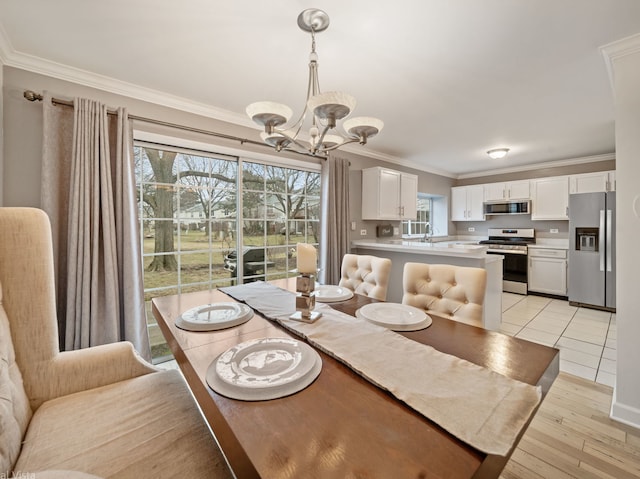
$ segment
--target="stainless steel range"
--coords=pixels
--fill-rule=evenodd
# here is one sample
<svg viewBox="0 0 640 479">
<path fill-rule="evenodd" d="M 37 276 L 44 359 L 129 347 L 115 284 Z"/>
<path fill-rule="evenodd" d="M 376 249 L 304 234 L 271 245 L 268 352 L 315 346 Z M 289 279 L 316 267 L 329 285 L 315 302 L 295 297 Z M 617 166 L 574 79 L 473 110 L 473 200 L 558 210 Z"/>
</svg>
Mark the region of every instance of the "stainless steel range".
<svg viewBox="0 0 640 479">
<path fill-rule="evenodd" d="M 487 254 L 499 254 L 504 256 L 503 267 L 503 291 L 527 295 L 528 269 L 528 244 L 535 244 L 535 233 L 534 229 L 518 229 L 514 228 L 498 229 L 490 229 L 488 231 L 488 239 L 478 243 L 488 245 Z"/>
</svg>

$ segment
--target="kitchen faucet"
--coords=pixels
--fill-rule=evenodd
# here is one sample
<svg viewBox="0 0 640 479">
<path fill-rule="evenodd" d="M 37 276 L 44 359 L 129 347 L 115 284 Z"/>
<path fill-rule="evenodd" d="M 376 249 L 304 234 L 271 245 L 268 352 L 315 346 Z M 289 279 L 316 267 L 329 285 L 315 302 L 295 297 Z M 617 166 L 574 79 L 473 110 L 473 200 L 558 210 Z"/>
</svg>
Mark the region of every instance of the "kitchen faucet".
<svg viewBox="0 0 640 479">
<path fill-rule="evenodd" d="M 430 226 L 432 225 L 427 225 L 427 228 L 422 239 L 419 241 L 424 242 L 432 243 L 433 241 L 433 234 L 435 230 L 435 229 Z"/>
</svg>

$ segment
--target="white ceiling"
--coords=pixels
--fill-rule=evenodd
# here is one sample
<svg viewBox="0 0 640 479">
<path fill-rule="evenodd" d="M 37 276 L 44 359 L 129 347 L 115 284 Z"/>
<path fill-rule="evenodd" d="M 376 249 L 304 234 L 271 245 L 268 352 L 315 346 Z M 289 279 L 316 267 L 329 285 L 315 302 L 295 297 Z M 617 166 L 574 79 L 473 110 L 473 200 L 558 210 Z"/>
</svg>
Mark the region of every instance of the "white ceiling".
<svg viewBox="0 0 640 479">
<path fill-rule="evenodd" d="M 304 103 L 310 36 L 297 27 L 296 18 L 303 9 L 315 7 L 325 10 L 332 20 L 329 29 L 317 35 L 321 89 L 343 90 L 357 97 L 356 116 L 377 116 L 385 121 L 385 129 L 366 146 L 372 155 L 420 166 L 427 171 L 442 172 L 454 176 L 612 153 L 614 149 L 614 117 L 613 98 L 607 68 L 599 47 L 640 32 L 640 0 L 323 0 L 311 1 L 190 0 L 172 1 L 0 0 L 0 59 L 8 65 L 26 68 L 144 98 L 157 98 L 164 103 L 244 125 L 251 124 L 243 112 L 248 103 L 266 99 L 289 104 L 297 115 Z M 484 152 L 504 145 L 512 150 L 505 160 L 489 160 Z"/>
</svg>

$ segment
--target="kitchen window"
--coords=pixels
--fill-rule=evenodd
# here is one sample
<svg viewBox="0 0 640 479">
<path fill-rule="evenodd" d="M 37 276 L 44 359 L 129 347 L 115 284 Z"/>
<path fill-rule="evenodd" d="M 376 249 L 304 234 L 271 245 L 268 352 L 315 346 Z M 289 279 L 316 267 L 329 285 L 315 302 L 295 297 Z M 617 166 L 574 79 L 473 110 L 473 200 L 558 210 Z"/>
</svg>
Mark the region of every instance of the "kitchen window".
<svg viewBox="0 0 640 479">
<path fill-rule="evenodd" d="M 402 232 L 402 236 L 406 238 L 417 237 L 424 237 L 426 233 L 432 236 L 446 236 L 448 231 L 447 216 L 447 198 L 443 196 L 423 193 L 418 193 L 417 204 L 417 214 L 415 220 L 405 220 L 401 222 Z"/>
<path fill-rule="evenodd" d="M 430 197 L 424 197 L 419 194 L 417 202 L 417 216 L 415 220 L 406 220 L 402 221 L 402 232 L 403 236 L 414 236 L 416 235 L 423 236 L 430 231 L 430 219 L 432 207 L 432 201 Z"/>
</svg>

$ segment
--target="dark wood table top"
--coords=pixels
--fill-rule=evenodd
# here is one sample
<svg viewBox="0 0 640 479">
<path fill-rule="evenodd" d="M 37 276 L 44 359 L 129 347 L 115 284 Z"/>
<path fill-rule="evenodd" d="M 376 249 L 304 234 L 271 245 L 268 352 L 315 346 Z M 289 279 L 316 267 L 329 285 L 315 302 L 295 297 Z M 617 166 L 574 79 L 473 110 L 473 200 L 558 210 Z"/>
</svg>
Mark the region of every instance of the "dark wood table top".
<svg viewBox="0 0 640 479">
<path fill-rule="evenodd" d="M 455 478 L 497 477 L 509 457 L 487 455 L 465 444 L 391 395 L 379 389 L 336 360 L 321 352 L 323 367 L 319 376 L 309 387 L 293 395 L 275 400 L 250 402 L 230 399 L 218 394 L 209 388 L 205 380 L 208 367 L 217 356 L 232 346 L 251 339 L 290 336 L 283 328 L 257 314 L 248 322 L 233 328 L 209 332 L 188 332 L 175 327 L 174 320 L 183 312 L 198 305 L 233 300 L 219 291 L 213 290 L 152 299 L 153 313 L 193 393 L 237 476 L 241 478 L 416 478 L 440 477 Z M 558 373 L 558 350 L 432 315 L 433 324 L 425 330 L 401 333 L 409 338 L 486 367 L 511 378 L 542 387 L 544 395 Z M 330 305 L 336 309 L 352 315 L 360 306 L 376 301 L 356 294 L 352 299 Z M 284 289 L 295 290 L 295 278 L 273 282 Z"/>
</svg>

